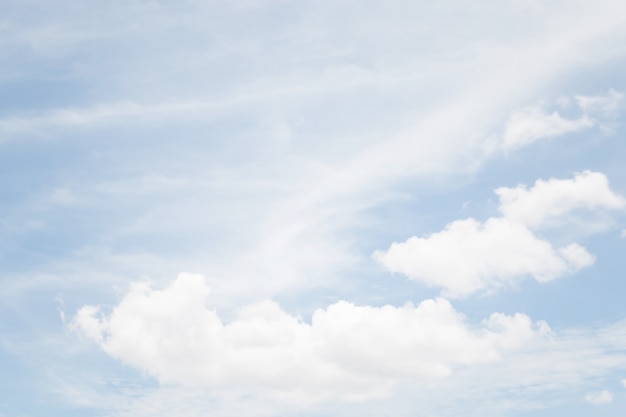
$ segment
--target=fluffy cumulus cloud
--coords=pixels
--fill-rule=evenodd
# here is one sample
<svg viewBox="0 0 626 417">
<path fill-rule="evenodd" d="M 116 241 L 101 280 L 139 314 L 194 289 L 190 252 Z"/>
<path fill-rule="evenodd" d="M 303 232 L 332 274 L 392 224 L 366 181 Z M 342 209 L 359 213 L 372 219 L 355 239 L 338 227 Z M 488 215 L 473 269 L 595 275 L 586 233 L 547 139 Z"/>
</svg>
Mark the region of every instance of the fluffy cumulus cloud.
<svg viewBox="0 0 626 417">
<path fill-rule="evenodd" d="M 557 248 L 550 242 L 536 235 L 531 229 L 554 221 L 578 209 L 590 211 L 622 209 L 626 206 L 626 200 L 610 190 L 606 176 L 601 173 L 586 171 L 570 179 L 538 180 L 530 190 L 522 185 L 512 188 L 499 188 L 495 190 L 500 199 L 499 209 L 503 216 L 489 219 L 483 223 L 471 218 L 451 222 L 441 231 L 422 237 L 413 236 L 402 242 L 395 242 L 386 250 L 376 251 L 373 257 L 391 272 L 403 274 L 412 279 L 430 286 L 442 288 L 446 296 L 463 297 L 484 289 L 490 290 L 511 285 L 516 281 L 528 276 L 534 277 L 537 281 L 544 282 L 575 272 L 593 264 L 595 258 L 585 248 L 576 242 Z"/>
<path fill-rule="evenodd" d="M 143 284 L 134 285 L 124 299 L 107 315 L 90 306 L 81 307 L 70 325 L 98 344 L 107 354 L 157 377 L 164 384 L 221 387 L 234 385 L 263 391 L 270 397 L 298 403 L 331 399 L 357 401 L 386 396 L 393 385 L 404 378 L 423 378 L 437 380 L 452 373 L 455 368 L 496 361 L 506 352 L 516 349 L 545 334 L 545 326 L 535 324 L 524 314 L 509 315 L 494 313 L 478 326 L 473 326 L 444 299 L 426 300 L 417 305 L 371 307 L 359 306 L 343 301 L 315 311 L 309 323 L 284 311 L 273 301 L 264 301 L 247 306 L 237 311 L 232 320 L 225 322 L 206 303 L 210 290 L 201 275 L 181 274 L 170 286 L 162 290 L 154 290 Z"/>
<path fill-rule="evenodd" d="M 412 237 L 401 243 L 393 243 L 388 250 L 375 252 L 374 258 L 391 271 L 404 274 L 410 278 L 431 286 L 442 287 L 447 296 L 457 297 L 466 296 L 485 288 L 492 288 L 509 285 L 514 281 L 528 275 L 532 276 L 539 281 L 549 281 L 592 264 L 595 259 L 581 245 L 573 244 L 557 249 L 547 241 L 539 238 L 521 224 L 500 218 L 491 218 L 483 224 L 471 218 L 450 223 L 444 230 L 426 237 Z"/>
<path fill-rule="evenodd" d="M 589 403 L 595 405 L 599 405 L 611 403 L 613 400 L 613 395 L 610 391 L 602 390 L 604 391 L 588 393 L 585 397 L 585 400 Z"/>
<path fill-rule="evenodd" d="M 495 190 L 500 200 L 499 209 L 503 216 L 532 228 L 543 226 L 574 210 L 583 209 L 587 211 L 600 210 L 618 210 L 626 207 L 626 200 L 611 190 L 606 176 L 599 172 L 585 171 L 575 175 L 573 179 L 561 179 L 537 180 L 530 189 L 523 185 L 512 188 L 502 187 Z"/>
<path fill-rule="evenodd" d="M 287 388 L 275 381 L 286 376 L 277 373 L 280 368 L 275 362 L 266 365 L 269 352 L 277 345 L 290 346 L 289 338 L 277 336 L 288 332 L 274 331 L 279 325 L 262 325 L 272 321 L 256 311 L 258 307 L 246 308 L 226 323 L 221 319 L 223 333 L 231 325 L 238 326 L 235 349 L 233 340 L 221 346 L 233 349 L 231 358 L 241 360 L 241 351 L 245 346 L 249 353 L 267 351 L 255 357 L 260 361 L 229 380 L 187 379 L 183 375 L 166 383 L 155 367 L 147 369 L 164 382 L 156 387 L 138 389 L 126 384 L 123 389 L 133 393 L 131 399 L 115 398 L 115 416 L 164 416 L 176 413 L 188 416 L 204 416 L 208 408 L 214 416 L 250 415 L 267 417 L 283 415 L 316 416 L 320 415 L 379 416 L 392 409 L 397 416 L 477 416 L 509 414 L 511 410 L 545 408 L 546 397 L 579 403 L 581 392 L 596 393 L 599 379 L 613 380 L 616 370 L 621 374 L 626 367 L 626 321 L 598 327 L 581 327 L 551 330 L 541 321 L 530 327 L 527 316 L 494 314 L 479 326 L 462 325 L 468 333 L 461 330 L 455 338 L 452 331 L 463 318 L 455 309 L 442 308 L 446 303 L 441 300 L 430 300 L 417 307 L 355 307 L 348 303 L 339 303 L 319 311 L 335 321 L 332 329 L 326 329 L 326 340 L 347 344 L 344 356 L 330 355 L 331 343 L 326 343 L 327 351 L 319 338 L 317 349 L 330 357 L 319 354 L 315 362 L 301 364 L 286 375 L 302 372 L 302 378 Z M 161 337 L 153 349 L 162 349 L 191 327 L 198 330 L 197 321 L 187 322 L 181 307 L 167 311 L 178 317 L 176 331 L 164 335 L 154 321 L 148 320 L 148 305 L 160 297 L 161 302 L 175 300 L 174 287 L 195 280 L 199 288 L 206 288 L 201 277 L 182 276 L 162 292 L 146 288 L 146 299 L 138 329 Z M 470 351 L 477 345 L 467 334 L 484 338 L 484 348 L 497 352 L 499 360 L 485 359 L 465 364 L 460 360 L 444 378 L 425 371 L 392 367 L 411 357 L 416 361 L 441 361 L 443 357 L 462 350 L 462 346 L 450 346 L 469 342 L 467 358 L 477 357 Z M 332 361 L 343 363 L 342 369 L 364 378 L 346 387 L 347 379 L 335 379 L 337 375 L 328 376 L 326 368 L 313 375 L 313 368 Z M 73 401 L 91 395 L 84 390 L 102 391 L 102 385 L 93 385 L 92 378 L 75 379 L 67 393 Z M 103 324 L 100 342 L 102 347 L 111 336 L 107 323 L 128 299 L 129 295 L 109 315 L 87 314 Z M 223 362 L 226 358 L 211 351 L 204 356 L 190 358 L 200 369 L 192 371 L 201 374 L 208 361 Z M 401 325 L 402 321 L 418 323 L 425 327 L 421 344 L 411 356 L 402 352 L 417 344 L 417 326 Z M 331 311 L 336 307 L 357 310 L 365 314 L 359 315 L 352 311 L 350 321 Z M 274 304 L 265 302 L 259 309 L 269 308 L 283 316 L 284 312 Z M 377 351 L 388 350 L 385 360 L 392 364 L 378 363 Z M 261 378 L 253 376 L 269 365 L 277 370 L 266 374 Z M 285 349 L 283 360 L 291 365 L 293 350 Z M 74 326 L 82 332 L 81 319 L 75 317 Z M 429 333 L 429 329 L 439 323 L 441 331 Z M 180 355 L 189 354 L 190 350 L 179 346 Z M 221 339 L 213 339 L 214 343 L 226 340 L 222 332 Z M 391 328 L 380 330 L 383 321 Z M 387 340 L 380 340 L 392 332 L 396 332 Z M 369 351 L 362 345 L 374 343 Z M 162 363 L 159 369 L 164 370 L 168 364 Z M 240 367 L 250 366 L 249 360 Z"/>
</svg>

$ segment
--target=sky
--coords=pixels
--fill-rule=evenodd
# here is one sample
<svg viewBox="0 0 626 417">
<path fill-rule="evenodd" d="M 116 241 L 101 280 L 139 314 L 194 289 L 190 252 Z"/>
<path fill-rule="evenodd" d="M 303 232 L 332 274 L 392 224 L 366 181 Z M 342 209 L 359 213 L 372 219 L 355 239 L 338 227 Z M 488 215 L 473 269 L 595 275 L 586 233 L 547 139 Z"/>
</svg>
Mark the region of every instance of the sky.
<svg viewBox="0 0 626 417">
<path fill-rule="evenodd" d="M 498 417 L 623 416 L 626 411 L 626 162 L 626 3 L 618 0 L 354 1 L 212 0 L 2 1 L 0 8 L 0 417 L 172 417 L 362 417 L 388 415 L 400 417 Z"/>
</svg>

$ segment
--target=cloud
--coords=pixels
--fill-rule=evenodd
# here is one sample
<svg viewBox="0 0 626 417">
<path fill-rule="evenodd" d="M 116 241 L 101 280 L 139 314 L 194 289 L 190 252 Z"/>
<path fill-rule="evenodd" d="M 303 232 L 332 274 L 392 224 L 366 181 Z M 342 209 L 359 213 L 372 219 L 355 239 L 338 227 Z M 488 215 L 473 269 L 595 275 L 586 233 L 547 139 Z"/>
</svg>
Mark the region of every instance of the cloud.
<svg viewBox="0 0 626 417">
<path fill-rule="evenodd" d="M 474 415 L 506 415 L 505 410 L 514 410 L 513 415 L 523 410 L 552 409 L 552 414 L 558 414 L 559 405 L 567 407 L 580 402 L 580 392 L 596 393 L 598 381 L 611 382 L 626 369 L 626 332 L 626 321 L 613 322 L 591 327 L 574 327 L 551 331 L 548 337 L 537 338 L 520 349 L 507 355 L 504 360 L 461 370 L 425 396 L 438 396 L 433 410 L 441 410 L 456 390 L 463 393 L 453 401 L 455 405 L 442 414 L 449 416 L 463 415 L 463 409 L 471 409 Z M 478 379 L 481 384 L 474 384 Z"/>
<path fill-rule="evenodd" d="M 4 111 L 0 126 L 4 137 L 23 138 L 40 131 L 58 143 L 91 143 L 77 158 L 85 175 L 75 175 L 63 164 L 54 175 L 41 174 L 57 189 L 56 178 L 72 178 L 68 188 L 90 202 L 75 211 L 14 210 L 16 220 L 46 218 L 49 235 L 62 235 L 72 248 L 56 257 L 61 263 L 81 268 L 70 284 L 68 270 L 61 270 L 56 285 L 82 285 L 85 270 L 107 270 L 111 276 L 166 275 L 160 266 L 139 264 L 118 274 L 105 258 L 76 256 L 77 251 L 149 254 L 177 271 L 189 269 L 208 271 L 207 275 L 225 277 L 213 291 L 228 293 L 219 299 L 238 303 L 247 294 L 268 296 L 332 285 L 340 270 L 354 266 L 353 232 L 364 211 L 377 205 L 406 180 L 421 182 L 459 172 L 474 172 L 489 156 L 483 152 L 486 138 L 522 99 L 553 94 L 545 89 L 546 82 L 571 70 L 582 56 L 595 66 L 602 62 L 593 46 L 623 27 L 621 13 L 592 9 L 583 14 L 593 21 L 602 21 L 602 31 L 578 24 L 580 19 L 563 20 L 567 28 L 546 25 L 540 32 L 512 30 L 510 39 L 494 39 L 486 25 L 467 25 L 468 20 L 447 11 L 416 5 L 407 10 L 402 4 L 368 5 L 367 12 L 358 14 L 359 29 L 347 29 L 333 7 L 319 3 L 310 14 L 290 5 L 287 19 L 270 22 L 253 15 L 249 32 L 237 29 L 240 16 L 223 3 L 199 6 L 197 2 L 187 2 L 190 9 L 150 8 L 149 12 L 103 7 L 94 9 L 97 16 L 70 18 L 78 10 L 56 10 L 56 19 L 42 19 L 69 33 L 82 33 L 75 24 L 94 34 L 69 46 L 68 57 L 91 57 L 94 48 L 112 52 L 81 63 L 76 88 L 92 85 L 87 102 L 70 97 L 61 101 L 48 102 L 26 112 Z M 129 175 L 171 175 L 199 179 L 192 186 L 176 188 L 176 195 L 158 191 L 159 201 L 113 194 L 99 186 Z M 251 192 L 217 191 L 203 185 L 225 174 L 250 185 Z M 57 225 L 73 224 L 79 215 L 98 229 L 80 242 Z M 444 47 L 413 41 L 416 28 L 411 15 L 423 21 L 423 39 L 442 38 Z M 51 35 L 27 19 L 15 34 L 46 33 L 39 40 L 51 40 Z M 293 141 L 276 140 L 275 129 L 267 129 L 267 120 L 290 131 Z M 285 192 L 276 193 L 252 186 L 253 182 L 277 183 Z M 488 9 L 465 11 L 480 20 L 504 11 Z M 268 39 L 291 39 L 277 48 Z M 116 206 L 105 215 L 92 208 Z M 210 45 L 210 53 L 198 53 L 198 45 Z M 250 285 L 245 277 L 262 276 Z M 163 249 L 177 246 L 175 256 Z M 21 226 L 23 222 L 10 219 L 5 222 Z M 472 29 L 450 32 L 445 27 Z M 571 44 L 589 53 L 571 50 Z M 131 179 L 126 189 L 135 189 Z"/>
<path fill-rule="evenodd" d="M 585 396 L 585 400 L 590 404 L 595 405 L 599 405 L 611 403 L 613 400 L 613 395 L 610 391 L 602 390 L 604 391 L 589 393 Z"/>
<path fill-rule="evenodd" d="M 585 115 L 577 119 L 568 119 L 564 118 L 557 112 L 548 113 L 543 109 L 539 107 L 530 107 L 513 113 L 508 121 L 503 134 L 503 148 L 506 150 L 513 150 L 532 143 L 541 139 L 550 138 L 578 131 L 593 126 L 595 122 Z"/>
<path fill-rule="evenodd" d="M 594 392 L 599 381 L 613 381 L 626 371 L 626 321 L 593 326 L 550 330 L 545 323 L 536 322 L 534 334 L 530 335 L 524 318 L 515 327 L 505 321 L 516 321 L 515 316 L 494 315 L 480 326 L 468 326 L 479 334 L 490 326 L 492 332 L 502 325 L 508 326 L 510 338 L 499 336 L 501 342 L 498 360 L 488 360 L 467 365 L 458 365 L 444 378 L 406 372 L 396 376 L 396 385 L 387 384 L 392 376 L 375 372 L 375 363 L 364 371 L 376 376 L 361 386 L 369 396 L 350 397 L 341 382 L 324 381 L 337 391 L 334 395 L 322 390 L 289 388 L 281 392 L 275 388 L 266 389 L 264 383 L 255 380 L 257 390 L 248 380 L 238 383 L 184 385 L 178 383 L 146 384 L 139 386 L 131 380 L 120 380 L 111 375 L 115 382 L 102 380 L 102 368 L 93 368 L 93 375 L 85 374 L 68 379 L 67 369 L 58 375 L 68 387 L 65 393 L 75 403 L 78 391 L 111 411 L 107 416 L 164 416 L 182 410 L 184 415 L 201 416 L 204 410 L 210 409 L 215 417 L 260 415 L 264 416 L 287 415 L 316 416 L 322 415 L 357 416 L 379 416 L 391 410 L 400 417 L 438 415 L 444 417 L 463 415 L 476 416 L 495 416 L 531 410 L 549 409 L 580 402 L 580 392 Z M 355 328 L 351 327 L 351 332 L 344 337 L 354 346 Z M 378 392 L 372 392 L 367 389 L 377 384 L 386 388 Z M 361 321 L 354 320 L 352 326 L 368 326 Z M 417 349 L 415 355 L 423 355 L 424 349 Z M 145 326 L 154 326 L 154 322 L 144 321 Z M 437 334 L 439 338 L 448 338 L 446 333 Z M 310 378 L 310 374 L 302 373 L 302 379 Z M 431 346 L 439 346 L 435 337 Z M 394 334 L 394 344 L 400 335 Z M 231 324 L 240 321 L 232 318 Z"/>
<path fill-rule="evenodd" d="M 237 303 L 244 292 L 256 300 L 275 293 L 293 299 L 293 304 L 317 303 L 329 311 L 316 290 L 342 291 L 328 279 L 349 262 L 340 261 L 354 246 L 371 247 L 371 223 L 355 231 L 353 227 L 363 209 L 373 207 L 402 180 L 428 182 L 452 172 L 474 172 L 484 160 L 482 138 L 499 127 L 516 104 L 528 98 L 560 93 L 574 74 L 602 72 L 623 43 L 625 7 L 621 2 L 560 4 L 540 15 L 512 15 L 508 3 L 436 8 L 424 3 L 329 2 L 280 4 L 251 13 L 224 13 L 219 6 L 235 3 L 185 1 L 174 4 L 159 2 L 100 3 L 86 9 L 75 2 L 59 2 L 38 16 L 15 1 L 8 21 L 18 18 L 28 27 L 4 32 L 22 34 L 52 25 L 70 33 L 81 27 L 103 35 L 65 47 L 67 53 L 59 56 L 49 44 L 64 45 L 64 35 L 53 39 L 45 29 L 34 47 L 6 44 L 3 61 L 21 83 L 6 87 L 17 97 L 3 108 L 2 137 L 15 135 L 15 168 L 9 167 L 23 196 L 60 187 L 66 178 L 74 195 L 129 176 L 157 175 L 214 180 L 226 176 L 235 180 L 277 182 L 287 190 L 275 193 L 251 184 L 224 192 L 202 186 L 176 187 L 178 195 L 158 191 L 159 201 L 133 197 L 134 180 L 91 199 L 90 206 L 101 210 L 57 210 L 59 215 L 28 211 L 4 198 L 7 210 L 33 220 L 43 218 L 51 225 L 43 242 L 40 236 L 4 235 L 2 240 L 27 249 L 31 257 L 3 255 L 17 270 L 2 288 L 33 282 L 18 304 L 32 307 L 31 295 L 49 288 L 73 288 L 74 303 L 89 297 L 103 303 L 112 288 L 134 276 L 162 277 L 172 270 L 200 269 L 221 285 L 215 303 Z M 102 315 L 86 309 L 81 320 L 95 340 L 112 341 L 109 325 L 115 313 Z M 278 125 L 289 126 L 293 140 L 278 150 L 261 121 L 274 117 Z M 361 391 L 374 396 L 381 392 L 372 381 L 351 380 L 345 383 L 338 376 L 338 394 Z M 174 343 L 158 325 L 167 318 L 146 319 L 146 312 L 138 309 L 144 325 L 162 333 L 155 345 Z M 165 409 L 168 414 L 201 415 L 214 408 L 205 404 L 191 413 L 188 407 Z M 26 140 L 33 131 L 53 136 L 54 147 Z M 266 317 L 272 304 L 252 308 L 254 317 Z M 287 414 L 235 409 L 229 415 Z M 293 324 L 287 315 L 285 329 L 308 329 L 309 322 Z M 246 322 L 243 318 L 226 319 L 219 309 L 218 324 Z M 175 372 L 152 365 L 150 370 L 175 379 Z M 357 89 L 340 89 L 365 73 Z M 303 391 L 325 395 L 337 385 Z M 340 285 L 360 278 L 342 274 Z M 78 239 L 74 234 L 84 224 L 89 226 Z M 139 182 L 148 189 L 160 189 L 161 185 Z M 37 80 L 59 80 L 53 84 L 38 85 Z M 27 111 L 11 108 L 23 101 Z M 570 114 L 559 113 L 559 118 L 570 121 Z M 394 369 L 375 371 L 394 375 Z M 360 71 L 338 73 L 350 67 Z"/>
<path fill-rule="evenodd" d="M 473 326 L 444 299 L 425 300 L 418 305 L 370 307 L 341 301 L 313 313 L 310 323 L 281 309 L 274 301 L 262 301 L 239 309 L 228 323 L 206 305 L 210 289 L 201 275 L 181 274 L 164 290 L 155 290 L 144 284 L 134 284 L 121 302 L 107 315 L 99 313 L 97 307 L 83 306 L 74 317 L 70 326 L 101 346 L 107 354 L 157 377 L 161 383 L 188 386 L 247 387 L 256 392 L 263 391 L 270 397 L 301 404 L 331 399 L 359 401 L 388 396 L 393 385 L 404 378 L 436 380 L 450 375 L 456 368 L 499 360 L 503 352 L 512 351 L 545 333 L 545 328 L 535 324 L 524 314 L 509 315 L 494 313 L 479 326 Z"/>
<path fill-rule="evenodd" d="M 624 379 L 623 379 L 620 381 L 621 383 L 624 387 L 625 389 L 626 387 L 626 378 Z"/>
<path fill-rule="evenodd" d="M 430 286 L 442 287 L 445 295 L 453 297 L 463 297 L 483 289 L 494 289 L 504 286 L 509 286 L 526 276 L 533 276 L 537 281 L 546 282 L 588 266 L 594 262 L 594 257 L 578 244 L 573 244 L 560 248 L 555 248 L 548 242 L 537 237 L 522 225 L 504 218 L 491 218 L 483 224 L 471 218 L 452 222 L 442 231 L 423 238 L 413 236 L 402 243 L 394 243 L 385 251 L 375 251 L 374 258 L 392 272 L 401 273 L 412 279 Z"/>
<path fill-rule="evenodd" d="M 78 325 L 85 336 L 94 341 L 101 342 L 103 329 L 102 323 L 94 316 L 99 312 L 99 308 L 95 306 L 83 306 L 77 313 L 73 321 Z"/>
<path fill-rule="evenodd" d="M 583 209 L 589 212 L 596 210 L 619 210 L 626 207 L 626 199 L 610 190 L 608 178 L 602 173 L 589 171 L 585 171 L 575 175 L 573 179 L 558 179 L 552 178 L 548 180 L 538 179 L 530 190 L 522 184 L 514 188 L 501 187 L 494 190 L 500 200 L 499 210 L 503 216 L 531 228 L 537 228 L 545 225 L 574 210 Z"/>
<path fill-rule="evenodd" d="M 580 108 L 587 114 L 597 116 L 608 119 L 614 118 L 618 113 L 622 105 L 624 94 L 613 89 L 610 89 L 606 95 L 592 96 L 576 95 L 575 99 Z"/>
<path fill-rule="evenodd" d="M 514 150 L 540 140 L 552 138 L 566 134 L 580 131 L 598 125 L 606 133 L 610 133 L 612 129 L 611 125 L 617 114 L 623 100 L 623 94 L 612 89 L 605 95 L 592 96 L 576 95 L 573 100 L 582 114 L 577 118 L 565 118 L 557 111 L 548 112 L 543 104 L 532 106 L 513 112 L 507 122 L 502 135 L 502 147 L 505 151 Z M 568 97 L 562 97 L 557 101 L 563 107 L 568 107 L 572 100 Z"/>
<path fill-rule="evenodd" d="M 33 116 L 15 116 L 0 118 L 0 131 L 8 135 L 22 133 L 35 133 L 48 132 L 53 129 L 83 128 L 92 128 L 108 126 L 119 126 L 140 125 L 148 122 L 153 124 L 179 121 L 196 121 L 201 118 L 208 118 L 212 115 L 230 107 L 236 107 L 246 100 L 241 97 L 230 97 L 232 98 L 212 101 L 190 100 L 185 101 L 144 104 L 128 101 L 98 104 L 89 108 L 82 108 L 70 107 L 53 109 L 41 114 Z"/>
<path fill-rule="evenodd" d="M 578 209 L 596 213 L 603 210 L 623 209 L 626 205 L 626 200 L 610 190 L 606 176 L 601 173 L 585 171 L 569 179 L 537 180 L 530 190 L 523 185 L 512 188 L 501 187 L 494 190 L 500 199 L 499 210 L 503 217 L 491 217 L 483 223 L 471 218 L 451 222 L 441 231 L 422 237 L 412 236 L 405 241 L 392 243 L 388 249 L 375 251 L 373 257 L 391 272 L 404 274 L 409 278 L 430 286 L 442 288 L 445 295 L 451 297 L 464 297 L 481 290 L 493 290 L 503 287 L 510 287 L 523 278 L 530 276 L 540 282 L 546 282 L 577 271 L 593 264 L 596 259 L 582 246 L 575 242 L 558 248 L 530 230 L 548 224 L 557 224 L 568 214 Z"/>
</svg>

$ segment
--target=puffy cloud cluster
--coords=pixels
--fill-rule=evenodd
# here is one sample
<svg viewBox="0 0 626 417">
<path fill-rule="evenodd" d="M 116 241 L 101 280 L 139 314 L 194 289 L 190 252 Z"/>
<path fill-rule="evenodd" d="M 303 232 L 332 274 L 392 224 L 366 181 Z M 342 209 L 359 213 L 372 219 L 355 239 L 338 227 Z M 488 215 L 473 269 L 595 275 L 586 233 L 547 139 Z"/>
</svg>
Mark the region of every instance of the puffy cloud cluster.
<svg viewBox="0 0 626 417">
<path fill-rule="evenodd" d="M 523 185 L 512 188 L 501 187 L 495 190 L 500 200 L 499 210 L 505 218 L 513 220 L 532 228 L 545 226 L 559 217 L 575 210 L 584 209 L 589 211 L 594 210 L 616 210 L 626 208 L 626 200 L 612 191 L 607 178 L 604 174 L 597 172 L 585 171 L 570 179 L 561 179 L 537 180 L 531 190 Z"/>
<path fill-rule="evenodd" d="M 562 247 L 556 247 L 533 231 L 579 209 L 591 210 L 612 210 L 623 209 L 626 205 L 625 199 L 611 191 L 606 176 L 601 173 L 586 171 L 565 180 L 556 179 L 539 180 L 529 189 L 521 185 L 514 188 L 499 188 L 495 190 L 500 199 L 499 210 L 503 216 L 489 219 L 483 223 L 471 218 L 452 222 L 443 230 L 425 237 L 411 237 L 404 242 L 394 243 L 386 250 L 374 252 L 374 258 L 390 271 L 403 274 L 410 278 L 430 286 L 441 287 L 445 295 L 453 297 L 463 297 L 484 289 L 493 289 L 513 284 L 517 280 L 530 276 L 541 282 L 549 281 L 593 264 L 594 258 L 584 247 L 574 242 Z"/>
<path fill-rule="evenodd" d="M 452 222 L 442 231 L 423 238 L 413 236 L 402 243 L 393 243 L 387 251 L 374 253 L 375 258 L 391 271 L 403 274 L 424 284 L 443 288 L 445 295 L 453 297 L 467 296 L 481 289 L 503 286 L 522 276 L 530 275 L 539 281 L 548 281 L 592 264 L 595 259 L 581 245 L 573 244 L 558 249 L 546 241 L 539 238 L 521 224 L 500 218 L 491 218 L 483 224 L 471 218 Z"/>
<path fill-rule="evenodd" d="M 343 301 L 315 311 L 309 323 L 282 310 L 274 301 L 264 301 L 241 308 L 227 324 L 205 304 L 210 290 L 201 275 L 180 274 L 170 286 L 162 290 L 154 290 L 143 284 L 134 285 L 124 299 L 106 316 L 90 305 L 81 308 L 73 319 L 72 327 L 100 345 L 109 355 L 158 377 L 160 382 L 196 386 L 247 386 L 265 391 L 268 396 L 283 397 L 289 401 L 304 402 L 334 398 L 355 401 L 385 396 L 396 381 L 409 377 L 436 379 L 449 375 L 455 367 L 498 360 L 504 351 L 514 349 L 546 332 L 545 324 L 536 325 L 524 314 L 509 315 L 494 313 L 479 326 L 470 326 L 445 298 L 426 300 L 417 305 L 371 307 L 359 306 Z"/>
</svg>

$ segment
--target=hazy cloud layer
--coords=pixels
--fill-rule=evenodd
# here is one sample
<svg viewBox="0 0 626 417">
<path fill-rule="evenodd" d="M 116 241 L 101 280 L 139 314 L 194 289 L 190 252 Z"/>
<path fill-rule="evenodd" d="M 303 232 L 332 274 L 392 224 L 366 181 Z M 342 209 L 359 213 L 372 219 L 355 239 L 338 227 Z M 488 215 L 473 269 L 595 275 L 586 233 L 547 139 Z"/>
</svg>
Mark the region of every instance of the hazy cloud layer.
<svg viewBox="0 0 626 417">
<path fill-rule="evenodd" d="M 613 400 L 613 395 L 610 391 L 602 390 L 604 391 L 590 393 L 585 396 L 585 400 L 589 403 L 593 405 L 599 405 L 611 403 Z"/>
<path fill-rule="evenodd" d="M 65 417 L 72 414 L 111 417 L 211 416 L 216 417 L 381 417 L 492 417 L 546 414 L 620 417 L 626 393 L 615 386 L 626 374 L 626 347 L 623 299 L 625 180 L 623 131 L 626 45 L 626 2 L 617 0 L 385 2 L 348 0 L 304 2 L 277 0 L 209 1 L 188 0 L 30 1 L 0 3 L 0 246 L 0 409 L 0 415 Z M 604 402 L 601 409 L 585 403 L 587 395 Z M 550 285 L 517 285 L 530 278 Z"/>
</svg>

